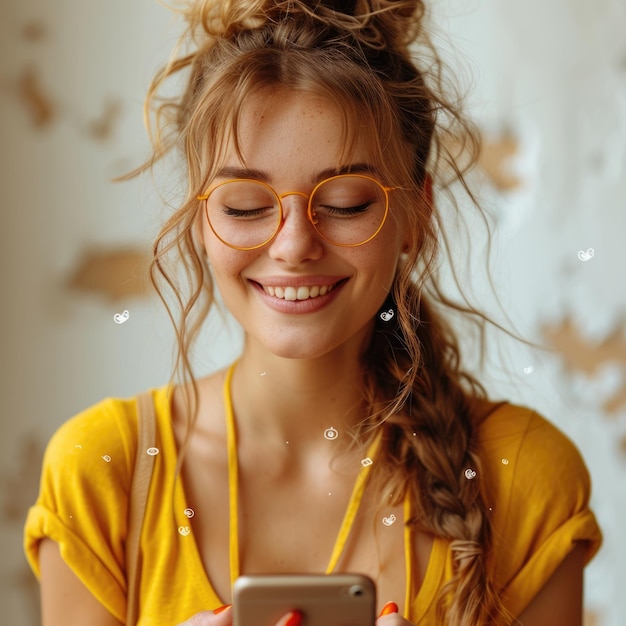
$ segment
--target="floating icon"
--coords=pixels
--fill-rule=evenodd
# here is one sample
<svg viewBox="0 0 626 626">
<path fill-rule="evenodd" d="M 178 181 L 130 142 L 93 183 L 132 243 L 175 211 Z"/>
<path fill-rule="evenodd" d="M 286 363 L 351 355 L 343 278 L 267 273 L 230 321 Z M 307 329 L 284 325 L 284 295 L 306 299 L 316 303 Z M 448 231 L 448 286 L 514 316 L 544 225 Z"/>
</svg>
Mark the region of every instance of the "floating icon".
<svg viewBox="0 0 626 626">
<path fill-rule="evenodd" d="M 578 257 L 581 261 L 585 262 L 589 260 L 594 257 L 595 253 L 594 249 L 589 247 L 586 251 L 582 250 L 581 249 L 578 253 Z"/>
<path fill-rule="evenodd" d="M 361 464 L 364 468 L 373 464 L 373 462 L 371 458 L 368 457 L 361 460 Z"/>
<path fill-rule="evenodd" d="M 395 314 L 393 309 L 388 309 L 390 310 L 384 311 L 380 314 L 380 318 L 384 321 L 387 322 L 391 320 L 394 316 Z"/>
<path fill-rule="evenodd" d="M 126 322 L 129 318 L 129 312 L 128 310 L 124 310 L 121 314 L 117 312 L 114 316 L 114 319 L 115 323 L 120 324 L 120 325 Z"/>
<path fill-rule="evenodd" d="M 324 431 L 324 437 L 329 440 L 335 440 L 338 436 L 338 432 L 334 427 L 330 427 Z"/>
<path fill-rule="evenodd" d="M 179 534 L 182 536 L 187 536 L 190 534 L 191 530 L 189 526 L 180 526 L 178 529 Z"/>
<path fill-rule="evenodd" d="M 155 455 L 159 454 L 159 449 L 155 447 L 151 447 L 146 450 L 146 453 L 151 456 L 155 456 Z"/>
<path fill-rule="evenodd" d="M 477 476 L 476 471 L 470 468 L 467 468 L 464 473 L 466 478 L 469 480 L 473 479 Z"/>
<path fill-rule="evenodd" d="M 382 520 L 383 524 L 387 526 L 391 526 L 396 521 L 396 517 L 393 513 L 387 517 L 384 517 Z"/>
</svg>

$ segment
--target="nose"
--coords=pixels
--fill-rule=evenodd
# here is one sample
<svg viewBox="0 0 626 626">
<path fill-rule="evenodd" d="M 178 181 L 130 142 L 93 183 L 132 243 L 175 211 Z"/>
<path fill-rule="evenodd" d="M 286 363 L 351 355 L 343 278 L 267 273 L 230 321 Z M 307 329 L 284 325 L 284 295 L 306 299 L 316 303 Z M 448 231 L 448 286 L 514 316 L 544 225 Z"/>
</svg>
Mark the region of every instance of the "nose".
<svg viewBox="0 0 626 626">
<path fill-rule="evenodd" d="M 283 221 L 279 231 L 269 247 L 269 254 L 274 259 L 283 261 L 292 266 L 297 266 L 304 262 L 321 258 L 324 248 L 324 242 L 308 219 L 307 208 L 308 196 L 300 192 L 291 192 L 280 197 L 283 205 Z"/>
</svg>

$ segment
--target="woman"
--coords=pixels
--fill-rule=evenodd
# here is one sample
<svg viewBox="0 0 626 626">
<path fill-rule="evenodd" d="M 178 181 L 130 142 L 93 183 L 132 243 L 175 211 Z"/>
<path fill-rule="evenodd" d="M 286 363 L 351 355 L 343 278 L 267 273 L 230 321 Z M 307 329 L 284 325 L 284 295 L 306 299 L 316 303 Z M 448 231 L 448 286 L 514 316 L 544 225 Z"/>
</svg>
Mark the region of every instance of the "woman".
<svg viewBox="0 0 626 626">
<path fill-rule="evenodd" d="M 188 173 L 187 198 L 162 229 L 154 247 L 153 275 L 156 287 L 164 278 L 182 311 L 178 325 L 180 384 L 152 391 L 157 417 L 157 455 L 142 533 L 139 624 L 231 625 L 231 585 L 239 573 L 354 571 L 376 580 L 381 626 L 408 624 L 582 624 L 582 568 L 600 546 L 600 533 L 589 505 L 589 478 L 576 448 L 557 430 L 530 409 L 489 401 L 477 380 L 461 368 L 456 339 L 443 318 L 436 271 L 440 218 L 433 200 L 433 184 L 446 188 L 451 176 L 463 183 L 462 166 L 445 148 L 472 131 L 440 87 L 437 56 L 428 47 L 423 25 L 424 3 L 418 0 L 358 0 L 351 2 L 204 0 L 187 6 L 189 52 L 169 64 L 154 80 L 147 100 L 150 107 L 168 78 L 188 70 L 188 86 L 180 98 L 159 105 L 152 165 L 176 146 L 183 150 Z M 128 497 L 137 443 L 137 404 L 132 399 L 103 401 L 62 426 L 48 447 L 40 496 L 27 521 L 25 549 L 41 580 L 43 625 L 90 623 L 96 626 L 114 626 L 125 622 L 127 584 L 125 569 Z M 195 380 L 187 357 L 191 341 L 214 301 L 214 284 L 245 333 L 241 358 L 229 369 Z M 183 261 L 187 285 L 166 261 L 169 254 Z M 281 624 L 298 625 L 299 614 L 285 615 Z"/>
</svg>

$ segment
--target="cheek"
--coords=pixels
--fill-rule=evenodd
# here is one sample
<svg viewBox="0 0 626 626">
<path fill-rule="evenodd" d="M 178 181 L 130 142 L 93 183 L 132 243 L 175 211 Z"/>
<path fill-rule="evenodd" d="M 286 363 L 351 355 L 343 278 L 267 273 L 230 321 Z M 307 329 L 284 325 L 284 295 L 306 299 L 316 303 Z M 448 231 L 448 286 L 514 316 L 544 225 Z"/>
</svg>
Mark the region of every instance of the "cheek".
<svg viewBox="0 0 626 626">
<path fill-rule="evenodd" d="M 242 282 L 241 274 L 255 261 L 259 254 L 257 251 L 247 252 L 235 250 L 219 242 L 205 240 L 206 254 L 209 269 L 214 277 L 217 284 L 221 291 L 223 291 L 228 288 L 228 281 L 235 281 Z"/>
</svg>

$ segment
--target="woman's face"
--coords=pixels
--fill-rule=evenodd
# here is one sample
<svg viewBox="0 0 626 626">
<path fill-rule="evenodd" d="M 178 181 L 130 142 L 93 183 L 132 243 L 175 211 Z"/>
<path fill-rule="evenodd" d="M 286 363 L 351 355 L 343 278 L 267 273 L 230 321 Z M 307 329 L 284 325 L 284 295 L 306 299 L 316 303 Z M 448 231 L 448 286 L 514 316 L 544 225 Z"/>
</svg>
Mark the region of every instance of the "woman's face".
<svg viewBox="0 0 626 626">
<path fill-rule="evenodd" d="M 390 191 L 390 212 L 382 229 L 372 241 L 357 247 L 339 247 L 324 240 L 307 220 L 307 199 L 301 195 L 288 195 L 283 198 L 284 222 L 280 231 L 270 243 L 256 250 L 242 251 L 228 247 L 216 237 L 203 214 L 203 238 L 213 276 L 226 305 L 245 330 L 247 349 L 261 349 L 286 358 L 316 358 L 345 348 L 359 354 L 372 330 L 374 319 L 391 286 L 406 236 Z M 342 119 L 335 106 L 320 97 L 300 92 L 281 91 L 272 95 L 252 98 L 242 113 L 239 128 L 242 163 L 231 143 L 222 169 L 213 183 L 237 177 L 260 178 L 280 194 L 297 191 L 308 195 L 317 183 L 348 166 L 358 163 L 376 167 L 364 146 L 358 146 L 349 163 L 340 162 Z M 294 289 L 298 299 L 292 300 Z"/>
</svg>

